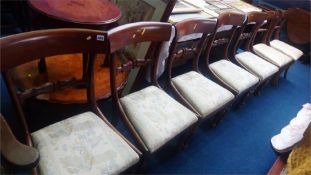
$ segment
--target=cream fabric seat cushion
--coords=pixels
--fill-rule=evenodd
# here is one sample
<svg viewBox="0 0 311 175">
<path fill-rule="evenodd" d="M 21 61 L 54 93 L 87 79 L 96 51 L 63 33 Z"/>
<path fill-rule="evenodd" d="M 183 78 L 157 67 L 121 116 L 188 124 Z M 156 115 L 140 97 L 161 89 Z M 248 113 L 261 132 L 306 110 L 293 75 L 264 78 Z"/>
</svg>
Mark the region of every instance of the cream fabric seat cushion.
<svg viewBox="0 0 311 175">
<path fill-rule="evenodd" d="M 279 67 L 279 68 L 284 66 L 289 63 L 293 61 L 290 57 L 275 49 L 265 44 L 260 43 L 253 46 L 254 51 L 262 58 L 266 60 Z"/>
<path fill-rule="evenodd" d="M 206 116 L 222 107 L 233 99 L 234 99 L 234 95 L 229 91 L 198 73 L 194 71 L 189 72 L 173 78 L 172 81 L 173 83 L 180 92 L 195 109 L 199 112 L 202 117 L 206 117 Z"/>
<path fill-rule="evenodd" d="M 254 74 L 262 80 L 264 80 L 269 77 L 276 73 L 280 69 L 274 65 L 268 62 L 254 54 L 250 52 L 241 52 L 235 56 L 238 62 L 242 65 L 249 71 Z"/>
<path fill-rule="evenodd" d="M 151 153 L 155 151 L 174 137 L 186 129 L 198 120 L 197 115 L 176 101 L 167 94 L 162 90 L 154 86 L 150 86 L 141 90 L 128 95 L 121 98 L 121 103 L 124 109 L 130 120 L 143 140 L 147 147 Z"/>
<path fill-rule="evenodd" d="M 91 112 L 87 112 L 72 117 L 48 126 L 31 134 L 33 141 L 35 147 L 39 150 L 40 154 L 39 169 L 41 174 L 48 175 L 82 175 L 91 174 L 95 175 L 110 174 L 118 174 L 130 167 L 139 161 L 139 156 L 127 143 L 96 115 Z"/>
<path fill-rule="evenodd" d="M 209 67 L 222 81 L 232 88 L 239 94 L 246 90 L 247 89 L 253 86 L 260 81 L 259 80 L 256 76 L 255 76 L 242 68 L 229 61 L 223 59 L 223 60 L 218 61 L 213 63 L 209 65 Z"/>
<path fill-rule="evenodd" d="M 303 52 L 300 50 L 286 43 L 279 40 L 274 40 L 270 42 L 270 46 L 271 46 L 281 52 L 291 57 L 292 59 L 297 60 L 303 55 Z"/>
</svg>

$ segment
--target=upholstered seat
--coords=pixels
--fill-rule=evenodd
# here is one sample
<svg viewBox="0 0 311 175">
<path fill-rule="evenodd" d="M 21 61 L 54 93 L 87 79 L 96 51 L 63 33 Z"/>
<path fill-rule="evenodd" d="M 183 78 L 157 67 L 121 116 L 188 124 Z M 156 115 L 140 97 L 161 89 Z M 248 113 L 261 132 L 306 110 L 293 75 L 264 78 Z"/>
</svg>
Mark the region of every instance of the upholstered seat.
<svg viewBox="0 0 311 175">
<path fill-rule="evenodd" d="M 303 55 L 303 52 L 300 50 L 286 43 L 279 40 L 274 40 L 270 42 L 270 46 L 287 55 L 292 58 L 292 59 L 297 60 Z"/>
<path fill-rule="evenodd" d="M 250 52 L 241 52 L 235 56 L 238 62 L 242 65 L 249 71 L 254 74 L 262 80 L 264 80 L 269 77 L 276 73 L 280 69 L 274 65 L 268 62 L 254 54 Z"/>
<path fill-rule="evenodd" d="M 194 71 L 190 71 L 190 72 L 183 74 L 173 78 L 172 81 L 175 86 L 178 90 L 191 104 L 198 111 L 203 118 L 207 116 L 218 109 L 219 109 L 229 102 L 234 99 L 234 95 L 231 92 L 208 79 L 202 75 Z"/>
<path fill-rule="evenodd" d="M 150 86 L 141 90 L 128 95 L 121 98 L 121 103 L 124 109 L 130 120 L 145 143 L 148 149 L 151 153 L 155 151 L 175 136 L 180 133 L 198 120 L 197 115 L 176 101 L 167 94 L 162 90 L 154 86 Z"/>
<path fill-rule="evenodd" d="M 226 84 L 232 88 L 239 94 L 258 83 L 259 79 L 255 76 L 242 68 L 236 65 L 229 61 L 225 60 L 220 60 L 209 65 L 209 67 L 214 73 L 218 77 Z"/>
<path fill-rule="evenodd" d="M 139 157 L 137 153 L 118 135 L 104 122 L 92 112 L 86 112 L 48 126 L 37 131 L 31 134 L 34 145 L 40 152 L 40 156 L 39 169 L 41 174 L 48 175 L 54 174 L 69 175 L 80 175 L 91 174 L 95 175 L 110 174 L 118 174 L 130 167 L 139 161 Z"/>
<path fill-rule="evenodd" d="M 279 68 L 284 66 L 293 61 L 293 59 L 279 51 L 265 44 L 264 44 L 260 43 L 262 44 L 257 44 L 253 46 L 253 48 L 256 54 L 257 54 L 262 58 L 266 60 L 279 67 Z"/>
</svg>

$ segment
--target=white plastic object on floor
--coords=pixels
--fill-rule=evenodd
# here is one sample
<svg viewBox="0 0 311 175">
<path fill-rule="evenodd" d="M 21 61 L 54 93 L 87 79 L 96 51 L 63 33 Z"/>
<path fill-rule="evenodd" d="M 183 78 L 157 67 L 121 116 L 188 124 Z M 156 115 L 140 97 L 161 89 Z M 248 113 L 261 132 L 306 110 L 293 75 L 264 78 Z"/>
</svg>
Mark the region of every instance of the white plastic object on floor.
<svg viewBox="0 0 311 175">
<path fill-rule="evenodd" d="M 276 135 L 271 138 L 271 143 L 274 150 L 281 153 L 286 152 L 292 149 L 292 147 L 296 145 L 303 137 L 304 133 L 311 121 L 311 104 L 309 103 L 305 103 L 307 104 L 304 104 L 302 109 L 298 112 L 296 117 L 291 120 L 289 124 L 282 129 L 280 133 Z"/>
<path fill-rule="evenodd" d="M 286 152 L 292 149 L 293 146 L 300 141 L 303 137 L 303 135 L 302 134 L 297 135 L 289 134 L 287 132 L 285 133 L 281 133 L 273 137 L 272 136 L 271 142 L 274 149 L 276 151 L 281 153 Z"/>
</svg>

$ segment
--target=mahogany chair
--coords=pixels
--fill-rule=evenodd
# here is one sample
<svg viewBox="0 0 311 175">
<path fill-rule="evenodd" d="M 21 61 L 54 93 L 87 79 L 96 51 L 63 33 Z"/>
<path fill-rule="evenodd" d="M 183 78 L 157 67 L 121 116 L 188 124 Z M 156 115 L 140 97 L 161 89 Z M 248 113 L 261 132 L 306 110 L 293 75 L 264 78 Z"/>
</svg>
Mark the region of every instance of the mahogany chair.
<svg viewBox="0 0 311 175">
<path fill-rule="evenodd" d="M 257 76 L 260 80 L 260 84 L 255 92 L 259 94 L 261 88 L 271 80 L 279 70 L 276 66 L 261 58 L 251 52 L 251 47 L 254 40 L 259 29 L 264 23 L 266 19 L 266 13 L 262 12 L 251 12 L 247 14 L 247 23 L 239 29 L 236 33 L 236 41 L 232 40 L 234 46 L 232 59 L 240 66 Z M 238 53 L 237 52 L 241 42 L 244 38 L 246 41 L 246 50 L 242 52 Z M 251 30 L 246 30 L 248 26 Z M 246 39 L 245 36 L 250 36 Z"/>
<path fill-rule="evenodd" d="M 276 23 L 277 30 L 276 30 L 274 35 L 274 39 L 273 39 L 271 34 L 267 41 L 270 45 L 270 46 L 285 54 L 295 60 L 295 61 L 299 59 L 303 54 L 304 53 L 300 50 L 280 40 L 280 35 L 281 31 L 289 16 L 291 11 L 289 10 L 280 10 L 279 12 L 281 16 L 281 17 L 277 24 Z"/>
<path fill-rule="evenodd" d="M 245 102 L 246 98 L 247 97 L 252 94 L 254 90 L 257 86 L 259 79 L 255 76 L 244 69 L 231 62 L 228 57 L 228 52 L 230 44 L 234 35 L 237 30 L 237 28 L 243 26 L 246 22 L 246 16 L 242 14 L 238 13 L 231 12 L 227 12 L 219 15 L 217 21 L 217 25 L 215 31 L 224 26 L 231 26 L 229 38 L 228 37 L 229 42 L 225 46 L 225 55 L 222 57 L 217 57 L 217 60 L 211 63 L 210 53 L 212 44 L 210 44 L 214 42 L 215 35 L 218 33 L 216 31 L 207 45 L 205 52 L 205 59 L 207 68 L 209 72 L 218 83 L 230 90 L 233 94 L 237 96 L 236 107 Z"/>
<path fill-rule="evenodd" d="M 101 31 L 81 29 L 56 29 L 54 30 L 46 30 L 24 33 L 1 38 L 1 72 L 4 76 L 11 97 L 15 106 L 25 132 L 26 141 L 27 145 L 35 147 L 40 152 L 40 160 L 38 164 L 38 168 L 41 174 L 117 174 L 135 166 L 139 161 L 141 153 L 116 130 L 106 119 L 97 107 L 94 95 L 93 71 L 95 54 L 106 53 L 108 46 L 107 33 Z M 75 53 L 90 53 L 86 79 L 78 80 L 73 79 L 48 82 L 42 85 L 23 91 L 19 91 L 16 87 L 12 79 L 10 72 L 11 69 L 39 58 L 63 54 L 72 54 Z M 77 85 L 82 85 L 87 87 L 87 94 L 90 110 L 57 122 L 42 128 L 31 133 L 27 123 L 31 123 L 32 116 L 25 106 L 29 107 L 28 99 L 37 97 L 36 96 L 57 90 L 71 87 Z M 36 169 L 33 173 L 36 174 Z"/>
<path fill-rule="evenodd" d="M 222 118 L 225 112 L 225 111 L 229 109 L 235 96 L 231 92 L 210 80 L 200 73 L 199 68 L 199 59 L 205 43 L 208 37 L 212 36 L 213 32 L 215 32 L 216 22 L 215 20 L 198 19 L 190 19 L 179 22 L 175 24 L 175 36 L 170 47 L 170 53 L 167 62 L 167 75 L 170 87 L 183 104 L 197 113 L 201 121 L 215 116 L 214 120 L 216 125 Z M 179 75 L 173 75 L 173 69 L 177 64 L 180 65 L 181 60 L 186 60 L 192 60 L 193 65 L 191 70 Z M 183 38 L 198 35 L 202 36 L 191 41 L 193 45 L 189 47 L 180 47 L 179 45 L 184 43 Z M 188 39 L 187 42 L 191 42 Z"/>
<path fill-rule="evenodd" d="M 162 90 L 157 81 L 156 73 L 159 51 L 159 49 L 163 42 L 170 40 L 172 25 L 168 23 L 154 22 L 138 22 L 136 23 L 128 24 L 112 29 L 108 32 L 108 36 L 110 43 L 110 50 L 111 88 L 114 104 L 124 122 L 132 134 L 137 144 L 144 154 L 147 157 L 159 150 L 164 145 L 174 138 L 180 135 L 186 136 L 195 128 L 198 119 L 196 114 L 176 101 Z M 151 85 L 130 94 L 122 96 L 118 93 L 116 86 L 116 73 L 122 71 L 131 71 L 135 68 L 143 68 L 147 66 L 151 66 L 153 71 L 150 75 Z M 151 46 L 155 52 L 150 57 L 143 59 L 128 58 L 127 62 L 119 66 L 114 58 L 115 52 L 129 45 L 134 44 L 141 43 L 144 42 L 151 42 Z"/>
<path fill-rule="evenodd" d="M 280 69 L 277 76 L 275 77 L 279 77 L 279 75 L 283 72 L 284 72 L 284 76 L 286 79 L 287 72 L 290 66 L 294 61 L 292 58 L 274 48 L 270 46 L 269 45 L 269 41 L 274 31 L 276 25 L 280 17 L 280 13 L 276 11 L 268 11 L 267 14 L 267 22 L 268 30 L 264 35 L 262 42 L 263 43 L 255 44 L 251 46 L 250 46 L 252 51 L 259 56 L 264 59 L 275 65 Z M 276 83 L 277 85 L 277 80 Z"/>
</svg>

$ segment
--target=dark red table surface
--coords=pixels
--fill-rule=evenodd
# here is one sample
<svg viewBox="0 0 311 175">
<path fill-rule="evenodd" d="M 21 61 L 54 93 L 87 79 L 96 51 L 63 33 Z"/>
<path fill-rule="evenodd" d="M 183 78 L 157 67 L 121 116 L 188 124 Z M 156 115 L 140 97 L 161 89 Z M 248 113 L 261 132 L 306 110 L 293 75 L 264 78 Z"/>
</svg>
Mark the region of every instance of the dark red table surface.
<svg viewBox="0 0 311 175">
<path fill-rule="evenodd" d="M 121 15 L 120 9 L 114 4 L 108 0 L 28 0 L 31 7 L 35 10 L 39 11 L 39 12 L 52 18 L 68 22 L 78 23 L 79 24 L 102 25 L 111 23 L 115 22 L 120 19 Z"/>
</svg>

